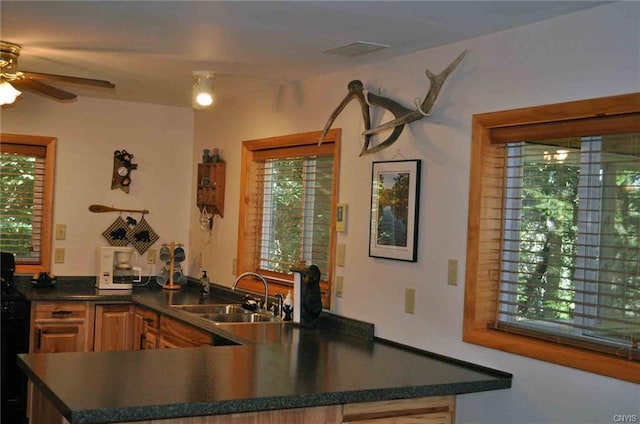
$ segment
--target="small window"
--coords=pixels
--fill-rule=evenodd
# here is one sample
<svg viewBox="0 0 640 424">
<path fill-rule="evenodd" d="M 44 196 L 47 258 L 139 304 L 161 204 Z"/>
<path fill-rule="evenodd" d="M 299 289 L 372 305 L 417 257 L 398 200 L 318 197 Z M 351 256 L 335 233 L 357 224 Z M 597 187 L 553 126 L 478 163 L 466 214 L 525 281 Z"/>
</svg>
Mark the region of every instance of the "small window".
<svg viewBox="0 0 640 424">
<path fill-rule="evenodd" d="M 640 382 L 640 243 L 640 95 L 634 94 L 474 116 L 467 258 L 464 340 L 470 342 L 631 381 Z"/>
<path fill-rule="evenodd" d="M 14 253 L 16 261 L 16 273 L 31 273 L 41 271 L 50 271 L 51 241 L 51 225 L 56 138 L 8 134 L 2 134 L 0 148 L 0 208 L 2 212 L 0 218 L 0 251 Z"/>
<path fill-rule="evenodd" d="M 268 278 L 270 285 L 270 294 L 285 293 L 292 287 L 292 268 L 314 264 L 320 268 L 322 274 L 321 287 L 325 307 L 329 307 L 330 291 L 333 269 L 335 221 L 339 162 L 339 131 L 332 131 L 322 144 L 318 146 L 319 132 L 292 135 L 260 140 L 244 141 L 243 146 L 243 168 L 241 188 L 240 228 L 238 252 L 238 273 L 249 271 L 257 272 Z M 260 292 L 260 287 L 242 281 L 241 285 Z"/>
</svg>

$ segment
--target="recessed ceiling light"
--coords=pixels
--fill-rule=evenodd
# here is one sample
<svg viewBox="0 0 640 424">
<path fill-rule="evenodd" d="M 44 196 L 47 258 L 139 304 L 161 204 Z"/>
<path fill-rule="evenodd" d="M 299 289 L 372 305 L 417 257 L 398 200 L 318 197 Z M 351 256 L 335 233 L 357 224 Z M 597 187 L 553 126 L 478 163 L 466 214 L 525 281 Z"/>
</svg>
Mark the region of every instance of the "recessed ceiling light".
<svg viewBox="0 0 640 424">
<path fill-rule="evenodd" d="M 323 51 L 323 53 L 341 55 L 343 56 L 354 57 L 366 54 L 385 49 L 391 47 L 387 45 L 376 43 L 360 41 L 356 41 L 343 46 L 338 47 Z"/>
</svg>

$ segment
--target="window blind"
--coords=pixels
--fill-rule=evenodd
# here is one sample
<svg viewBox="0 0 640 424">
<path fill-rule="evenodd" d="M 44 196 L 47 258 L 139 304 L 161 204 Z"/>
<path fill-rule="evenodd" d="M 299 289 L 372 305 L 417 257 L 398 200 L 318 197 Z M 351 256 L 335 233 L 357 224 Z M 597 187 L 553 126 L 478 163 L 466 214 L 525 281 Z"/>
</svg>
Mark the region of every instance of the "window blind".
<svg viewBox="0 0 640 424">
<path fill-rule="evenodd" d="M 42 245 L 45 183 L 45 169 L 46 147 L 42 146 L 1 143 L 0 148 L 0 180 L 2 181 L 0 191 L 0 250 L 14 253 L 17 264 L 38 264 L 42 262 Z"/>
<path fill-rule="evenodd" d="M 485 207 L 497 209 L 498 213 L 485 213 L 486 219 L 501 220 L 500 282 L 496 318 L 492 325 L 498 329 L 607 353 L 632 360 L 640 360 L 639 340 L 640 332 L 640 133 L 628 133 L 507 143 L 503 145 L 505 161 L 488 159 L 486 165 L 505 169 L 493 171 L 495 200 L 486 202 Z"/>
<path fill-rule="evenodd" d="M 289 149 L 283 157 L 271 150 L 270 158 L 258 155 L 251 166 L 250 187 L 248 194 L 250 204 L 245 215 L 245 229 L 244 244 L 253 268 L 259 272 L 268 272 L 280 274 L 291 274 L 289 270 L 303 262 L 307 264 L 315 264 L 320 268 L 324 280 L 328 279 L 330 263 L 331 224 L 334 205 L 333 185 L 334 160 L 332 154 L 296 154 L 296 149 Z"/>
</svg>

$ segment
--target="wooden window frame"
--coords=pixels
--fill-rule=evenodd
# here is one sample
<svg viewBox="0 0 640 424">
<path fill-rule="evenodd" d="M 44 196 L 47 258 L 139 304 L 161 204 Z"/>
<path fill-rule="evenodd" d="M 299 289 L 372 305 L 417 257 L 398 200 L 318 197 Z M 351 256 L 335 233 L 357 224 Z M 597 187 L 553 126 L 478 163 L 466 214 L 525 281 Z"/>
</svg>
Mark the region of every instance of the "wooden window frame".
<svg viewBox="0 0 640 424">
<path fill-rule="evenodd" d="M 277 148 L 286 154 L 285 147 L 295 148 L 308 147 L 310 151 L 318 152 L 319 149 L 327 153 L 332 152 L 334 173 L 333 190 L 334 195 L 330 230 L 331 238 L 329 249 L 329 268 L 327 281 L 322 281 L 320 285 L 321 290 L 323 307 L 330 308 L 332 299 L 332 282 L 335 274 L 336 224 L 336 207 L 338 198 L 341 142 L 341 129 L 331 129 L 324 138 L 323 144 L 318 147 L 317 143 L 322 133 L 318 131 L 243 141 L 242 149 L 239 218 L 238 231 L 237 262 L 237 275 L 249 271 L 255 271 L 249 264 L 245 263 L 243 245 L 245 240 L 244 217 L 248 211 L 249 195 L 251 184 L 249 177 L 252 163 L 257 160 L 274 157 L 270 151 Z M 286 294 L 288 290 L 293 290 L 293 276 L 289 279 L 283 279 L 280 273 L 260 272 L 269 283 L 269 295 L 280 293 Z M 237 285 L 242 289 L 260 294 L 264 293 L 264 287 L 261 282 L 250 278 L 245 278 Z"/>
<path fill-rule="evenodd" d="M 27 135 L 4 133 L 0 133 L 0 143 L 8 143 L 38 146 L 42 146 L 46 148 L 45 161 L 45 165 L 43 203 L 43 215 L 41 245 L 41 260 L 39 264 L 16 264 L 16 274 L 33 274 L 39 272 L 51 272 L 52 240 L 52 231 L 55 173 L 55 166 L 57 138 L 53 137 Z"/>
<path fill-rule="evenodd" d="M 490 208 L 483 209 L 490 196 L 482 180 L 503 178 L 503 175 L 489 173 L 496 167 L 485 165 L 486 158 L 492 158 L 491 149 L 510 141 L 526 139 L 537 140 L 553 137 L 585 135 L 585 131 L 628 132 L 640 132 L 640 92 L 607 97 L 473 115 L 472 122 L 470 183 L 463 330 L 463 341 L 623 380 L 640 383 L 640 363 L 596 352 L 496 330 L 487 326 L 495 319 L 499 286 L 501 246 L 502 242 L 500 218 L 493 221 L 499 223 L 491 228 L 481 220 Z"/>
</svg>

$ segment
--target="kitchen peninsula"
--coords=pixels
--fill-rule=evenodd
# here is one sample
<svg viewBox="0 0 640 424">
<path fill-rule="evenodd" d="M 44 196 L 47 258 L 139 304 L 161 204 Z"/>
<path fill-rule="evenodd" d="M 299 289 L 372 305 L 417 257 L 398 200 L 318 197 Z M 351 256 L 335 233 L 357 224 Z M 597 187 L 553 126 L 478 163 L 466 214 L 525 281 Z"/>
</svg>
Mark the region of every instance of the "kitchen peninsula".
<svg viewBox="0 0 640 424">
<path fill-rule="evenodd" d="M 455 396 L 459 394 L 510 388 L 510 374 L 459 361 L 365 335 L 360 337 L 327 328 L 305 329 L 289 323 L 213 324 L 202 318 L 196 318 L 174 306 L 198 301 L 197 291 L 184 288 L 173 296 L 158 290 L 138 288 L 128 295 L 103 294 L 91 288 L 65 289 L 61 286 L 46 292 L 24 289 L 27 298 L 34 302 L 52 300 L 98 301 L 103 300 L 131 302 L 170 316 L 239 345 L 133 351 L 38 354 L 20 355 L 20 366 L 34 383 L 34 401 L 41 415 L 37 423 L 108 423 L 145 422 L 206 423 L 247 422 L 361 422 L 368 420 L 404 416 L 419 417 L 425 422 L 454 422 Z M 329 322 L 340 323 L 342 318 L 326 313 Z M 213 296 L 206 302 L 219 303 L 229 300 Z"/>
</svg>

